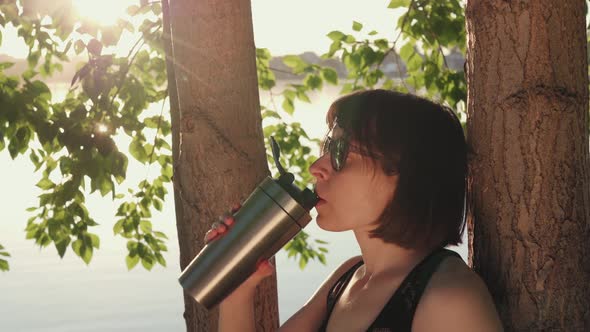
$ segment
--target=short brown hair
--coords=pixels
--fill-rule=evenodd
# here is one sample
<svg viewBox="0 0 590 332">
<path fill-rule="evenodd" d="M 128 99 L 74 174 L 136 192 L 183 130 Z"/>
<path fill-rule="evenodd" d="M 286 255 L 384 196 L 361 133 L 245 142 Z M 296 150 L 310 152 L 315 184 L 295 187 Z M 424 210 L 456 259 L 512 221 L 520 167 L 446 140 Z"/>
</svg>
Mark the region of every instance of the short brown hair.
<svg viewBox="0 0 590 332">
<path fill-rule="evenodd" d="M 378 162 L 386 174 L 399 174 L 395 193 L 377 221 L 378 225 L 369 236 L 380 238 L 387 242 L 394 243 L 406 248 L 434 248 L 439 246 L 454 245 L 461 243 L 465 225 L 467 162 L 468 149 L 461 124 L 456 115 L 450 108 L 411 94 L 407 94 L 386 90 L 377 89 L 358 91 L 337 99 L 330 107 L 327 117 L 329 128 L 333 126 L 335 119 L 340 127 Z"/>
</svg>

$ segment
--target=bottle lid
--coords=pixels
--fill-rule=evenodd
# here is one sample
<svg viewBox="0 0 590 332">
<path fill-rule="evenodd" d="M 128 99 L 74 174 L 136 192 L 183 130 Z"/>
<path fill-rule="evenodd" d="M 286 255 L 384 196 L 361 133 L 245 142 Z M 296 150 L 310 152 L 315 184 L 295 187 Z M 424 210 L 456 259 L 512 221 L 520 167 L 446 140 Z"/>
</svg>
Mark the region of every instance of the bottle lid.
<svg viewBox="0 0 590 332">
<path fill-rule="evenodd" d="M 272 153 L 275 164 L 280 174 L 279 178 L 275 180 L 283 189 L 289 193 L 291 197 L 297 201 L 302 207 L 308 211 L 312 209 L 316 205 L 319 200 L 319 198 L 315 192 L 307 188 L 301 189 L 294 184 L 294 175 L 286 171 L 280 162 L 280 149 L 273 136 L 270 136 L 271 141 Z"/>
</svg>

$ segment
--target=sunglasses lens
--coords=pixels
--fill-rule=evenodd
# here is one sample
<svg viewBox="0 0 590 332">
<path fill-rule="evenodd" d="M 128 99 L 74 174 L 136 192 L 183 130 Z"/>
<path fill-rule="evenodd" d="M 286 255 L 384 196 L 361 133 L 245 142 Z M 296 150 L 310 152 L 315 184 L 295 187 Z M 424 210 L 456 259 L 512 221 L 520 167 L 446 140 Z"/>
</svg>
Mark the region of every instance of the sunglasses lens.
<svg viewBox="0 0 590 332">
<path fill-rule="evenodd" d="M 330 145 L 331 139 L 328 137 L 326 137 L 322 143 L 321 146 L 321 154 L 324 155 L 330 151 Z"/>
<path fill-rule="evenodd" d="M 332 167 L 336 171 L 340 171 L 344 166 L 347 158 L 348 150 L 348 144 L 347 140 L 342 138 L 334 139 L 330 137 L 326 137 L 321 146 L 322 155 L 329 153 Z"/>
<path fill-rule="evenodd" d="M 340 171 L 344 167 L 347 156 L 348 150 L 348 142 L 343 139 L 338 139 L 336 140 L 332 140 L 330 149 L 332 166 L 336 171 Z"/>
</svg>

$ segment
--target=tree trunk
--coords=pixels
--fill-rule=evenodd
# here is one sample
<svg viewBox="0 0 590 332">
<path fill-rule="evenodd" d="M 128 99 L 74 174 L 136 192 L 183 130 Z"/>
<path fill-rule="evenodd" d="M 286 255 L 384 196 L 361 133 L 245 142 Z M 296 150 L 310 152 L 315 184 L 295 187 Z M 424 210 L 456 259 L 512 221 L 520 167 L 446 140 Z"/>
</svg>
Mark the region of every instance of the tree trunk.
<svg viewBox="0 0 590 332">
<path fill-rule="evenodd" d="M 549 1 L 484 1 L 468 0 L 466 12 L 468 39 L 467 73 L 468 81 L 468 140 L 475 153 L 470 169 L 471 188 L 473 193 L 471 208 L 473 214 L 472 266 L 483 277 L 491 291 L 507 331 L 590 331 L 590 170 L 588 136 L 588 67 L 586 53 L 585 4 L 582 0 Z"/>
<path fill-rule="evenodd" d="M 182 214 L 177 220 L 181 269 L 185 268 L 203 246 L 203 237 L 212 224 L 235 203 L 243 201 L 263 178 L 269 174 L 262 130 L 256 70 L 250 0 L 223 1 L 205 0 L 177 0 L 170 3 L 170 19 L 176 81 L 180 114 L 180 154 L 175 163 L 174 183 L 177 187 L 182 206 Z M 255 300 L 257 331 L 267 331 L 276 330 L 278 326 L 278 305 L 276 277 L 266 279 L 259 287 Z M 218 309 L 209 312 L 185 294 L 185 318 L 188 331 L 217 331 Z"/>
</svg>

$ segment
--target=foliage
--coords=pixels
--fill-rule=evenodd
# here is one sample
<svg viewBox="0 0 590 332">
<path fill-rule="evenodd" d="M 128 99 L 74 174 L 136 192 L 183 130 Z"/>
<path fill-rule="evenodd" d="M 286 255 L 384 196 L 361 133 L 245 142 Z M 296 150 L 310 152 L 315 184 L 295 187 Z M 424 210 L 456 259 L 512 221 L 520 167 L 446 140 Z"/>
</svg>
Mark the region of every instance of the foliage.
<svg viewBox="0 0 590 332">
<path fill-rule="evenodd" d="M 171 180 L 173 171 L 170 143 L 170 115 L 162 111 L 159 115 L 145 115 L 148 105 L 165 101 L 167 93 L 160 3 L 140 1 L 140 5 L 128 7 L 127 15 L 112 26 L 101 26 L 89 20 L 77 20 L 69 2 L 60 2 L 60 8 L 43 9 L 29 8 L 23 0 L 8 0 L 0 3 L 0 26 L 13 25 L 29 48 L 28 68 L 17 77 L 4 74 L 12 64 L 0 63 L 0 151 L 6 148 L 12 158 L 27 154 L 37 170 L 41 170 L 39 205 L 28 210 L 36 214 L 27 221 L 26 236 L 44 248 L 53 244 L 62 258 L 69 246 L 88 265 L 95 249 L 99 248 L 100 240 L 91 230 L 97 225 L 85 207 L 86 194 L 96 192 L 120 202 L 113 233 L 127 240 L 126 264 L 130 270 L 141 261 L 143 267 L 150 270 L 155 263 L 166 265 L 162 252 L 167 250 L 165 244 L 166 235 L 153 229 L 150 219 L 153 209 L 160 210 L 167 194 L 165 187 Z M 389 8 L 406 8 L 398 23 L 401 34 L 392 41 L 378 37 L 378 32 L 370 31 L 367 38 L 362 38 L 363 26 L 362 22 L 352 22 L 352 32 L 332 31 L 326 35 L 333 42 L 323 58 L 338 57 L 346 66 L 347 76 L 342 82 L 334 68 L 311 64 L 294 55 L 284 57 L 283 62 L 293 73 L 302 77 L 300 82 L 288 84 L 277 92 L 275 69 L 270 67 L 271 52 L 262 48 L 255 50 L 260 91 L 271 94 L 271 105 L 261 105 L 266 146 L 270 146 L 269 138 L 272 134 L 282 148 L 281 161 L 287 169 L 297 174 L 296 183 L 302 186 L 312 181 L 308 169 L 315 158 L 310 154 L 320 141 L 308 137 L 300 123 L 288 122 L 286 118 L 295 113 L 295 101 L 310 103 L 309 93 L 322 90 L 325 85 L 342 85 L 342 93 L 373 87 L 411 91 L 437 98 L 455 108 L 465 100 L 464 72 L 447 67 L 444 55 L 453 50 L 465 51 L 465 38 L 463 8 L 459 0 L 443 1 L 391 0 Z M 54 101 L 45 80 L 61 70 L 73 48 L 74 54 L 85 54 L 88 58 L 72 78 L 72 87 L 63 101 Z M 307 233 L 301 232 L 285 247 L 290 257 L 298 257 L 301 269 L 312 258 L 325 264 L 326 242 L 318 239 L 311 241 Z M 126 179 L 126 169 L 130 157 L 146 165 L 157 165 L 160 174 L 155 178 L 143 180 L 136 189 L 119 192 Z M 402 80 L 386 77 L 381 67 L 385 56 L 398 53 L 407 69 Z M 109 46 L 117 45 L 124 31 L 138 35 L 137 41 L 125 57 L 108 54 Z M 126 135 L 130 142 L 126 152 L 120 151 L 114 139 L 118 135 Z M 275 176 L 277 172 L 267 148 L 269 165 Z M 131 23 L 131 18 L 144 19 L 138 27 Z M 8 263 L 0 258 L 0 269 L 8 270 Z M 8 255 L 0 245 L 0 256 Z M 274 102 L 280 100 L 280 107 Z"/>
<path fill-rule="evenodd" d="M 20 76 L 8 76 L 3 71 L 12 64 L 2 64 L 0 74 L 0 151 L 6 147 L 12 159 L 26 153 L 37 170 L 43 170 L 37 186 L 44 191 L 39 197 L 39 205 L 27 210 L 36 213 L 27 221 L 26 236 L 43 248 L 52 244 L 62 258 L 69 247 L 87 264 L 91 261 L 94 250 L 100 247 L 100 239 L 91 230 L 96 225 L 85 206 L 86 191 L 99 193 L 103 196 L 111 194 L 112 199 L 122 201 L 116 215 L 122 218 L 113 226 L 114 234 L 128 239 L 128 251 L 127 264 L 130 269 L 139 259 L 147 270 L 156 263 L 165 264 L 161 252 L 167 250 L 162 240 L 165 235 L 152 229 L 149 219 L 152 209 L 161 210 L 166 194 L 165 183 L 170 182 L 172 175 L 169 120 L 163 115 L 146 117 L 144 112 L 150 103 L 164 102 L 167 95 L 165 66 L 161 32 L 160 6 L 156 3 L 144 3 L 141 7 L 133 6 L 128 9 L 129 17 L 142 15 L 147 17 L 137 29 L 128 20 L 120 19 L 115 26 L 100 26 L 89 20 L 76 21 L 70 2 L 62 2 L 59 8 L 32 7 L 30 2 L 3 1 L 0 7 L 0 24 L 4 27 L 9 24 L 13 25 L 29 48 L 28 67 Z M 75 54 L 87 54 L 88 60 L 82 64 L 72 79 L 71 87 L 63 101 L 53 101 L 51 92 L 44 80 L 63 68 L 62 63 L 69 61 L 68 51 L 73 47 Z M 116 191 L 125 179 L 129 155 L 147 165 L 157 162 L 160 166 L 160 175 L 154 179 L 142 181 L 136 191 L 129 189 L 128 195 Z M 103 53 L 103 49 L 117 44 L 124 30 L 138 32 L 140 36 L 125 58 Z M 119 151 L 113 137 L 126 134 L 131 141 L 128 154 Z M 155 136 L 148 142 L 147 135 Z"/>
<path fill-rule="evenodd" d="M 7 271 L 9 268 L 8 262 L 5 259 L 1 258 L 0 259 L 0 270 L 3 271 Z M 10 253 L 6 252 L 4 247 L 0 244 L 0 256 L 6 257 L 10 257 Z"/>
</svg>

